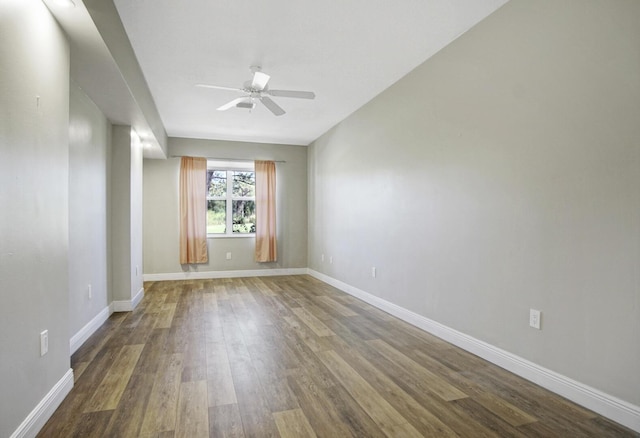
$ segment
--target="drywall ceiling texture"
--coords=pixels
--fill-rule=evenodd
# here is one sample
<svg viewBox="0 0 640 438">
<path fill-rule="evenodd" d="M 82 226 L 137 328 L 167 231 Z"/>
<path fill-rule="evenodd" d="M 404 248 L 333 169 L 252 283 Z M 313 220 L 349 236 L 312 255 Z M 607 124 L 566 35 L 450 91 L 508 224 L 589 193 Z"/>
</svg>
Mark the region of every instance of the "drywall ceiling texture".
<svg viewBox="0 0 640 438">
<path fill-rule="evenodd" d="M 315 270 L 633 404 L 640 405 L 640 148 L 640 1 L 537 1 L 513 0 L 315 142 L 309 152 L 310 195 L 309 264 Z M 529 308 L 542 310 L 542 331 L 528 327 Z M 371 266 L 377 266 L 377 278 L 371 278 Z"/>
<path fill-rule="evenodd" d="M 43 3 L 37 0 L 0 2 L 0 5 L 0 95 L 0 294 L 3 309 L 0 324 L 0 436 L 9 437 L 43 398 L 70 370 L 69 356 L 68 235 L 69 50 L 65 37 Z M 41 358 L 39 347 L 40 333 L 49 330 L 49 352 Z"/>
<path fill-rule="evenodd" d="M 312 141 L 502 5 L 507 0 L 408 0 L 401 3 L 393 2 L 357 0 L 299 1 L 274 0 L 267 2 L 193 0 L 181 3 L 179 8 L 172 0 L 145 1 L 115 0 L 116 6 L 169 136 L 304 145 Z M 218 107 L 237 97 L 237 92 L 197 88 L 194 84 L 203 83 L 239 88 L 251 77 L 250 66 L 258 64 L 272 77 L 270 87 L 274 89 L 311 90 L 318 95 L 314 101 L 300 99 L 274 98 L 288 113 L 278 118 L 260 105 L 251 111 L 234 108 L 224 112 L 216 111 Z"/>
</svg>

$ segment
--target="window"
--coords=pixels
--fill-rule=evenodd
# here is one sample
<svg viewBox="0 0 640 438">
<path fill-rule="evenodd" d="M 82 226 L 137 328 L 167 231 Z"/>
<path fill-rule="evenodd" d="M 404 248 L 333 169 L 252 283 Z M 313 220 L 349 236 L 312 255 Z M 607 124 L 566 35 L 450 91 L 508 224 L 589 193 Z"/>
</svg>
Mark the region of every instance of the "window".
<svg viewBox="0 0 640 438">
<path fill-rule="evenodd" d="M 210 162 L 207 171 L 207 234 L 217 236 L 232 236 L 251 235 L 255 234 L 256 219 L 255 196 L 255 173 L 253 169 L 253 163 L 226 163 Z"/>
</svg>

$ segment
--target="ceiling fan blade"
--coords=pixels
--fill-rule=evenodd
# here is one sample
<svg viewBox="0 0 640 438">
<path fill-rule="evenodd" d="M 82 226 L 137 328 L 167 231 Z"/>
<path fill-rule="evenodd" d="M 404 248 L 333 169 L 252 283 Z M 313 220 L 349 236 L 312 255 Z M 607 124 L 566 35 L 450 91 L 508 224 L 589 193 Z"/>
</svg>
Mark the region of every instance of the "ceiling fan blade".
<svg viewBox="0 0 640 438">
<path fill-rule="evenodd" d="M 196 84 L 195 86 L 197 87 L 223 90 L 236 91 L 244 91 L 240 88 L 237 88 L 221 86 L 212 85 L 204 84 Z"/>
<path fill-rule="evenodd" d="M 292 98 L 313 99 L 316 97 L 314 92 L 305 91 L 283 90 L 267 90 L 267 94 L 274 96 Z"/>
<path fill-rule="evenodd" d="M 269 97 L 263 96 L 260 100 L 274 115 L 279 116 L 285 114 L 285 111 L 271 99 Z"/>
<path fill-rule="evenodd" d="M 251 87 L 256 90 L 264 90 L 270 78 L 270 76 L 266 74 L 259 71 L 255 71 Z"/>
<path fill-rule="evenodd" d="M 224 111 L 229 109 L 235 106 L 239 103 L 244 102 L 251 101 L 251 99 L 246 97 L 242 97 L 235 99 L 217 108 L 218 111 Z"/>
</svg>

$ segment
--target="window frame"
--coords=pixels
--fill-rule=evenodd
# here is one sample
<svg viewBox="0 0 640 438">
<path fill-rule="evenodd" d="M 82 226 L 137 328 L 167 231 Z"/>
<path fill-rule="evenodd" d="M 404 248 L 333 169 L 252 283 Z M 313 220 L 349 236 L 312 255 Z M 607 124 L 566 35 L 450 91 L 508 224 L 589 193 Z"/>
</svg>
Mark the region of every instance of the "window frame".
<svg viewBox="0 0 640 438">
<path fill-rule="evenodd" d="M 253 161 L 244 161 L 230 162 L 207 160 L 207 172 L 214 171 L 226 172 L 226 196 L 209 196 L 208 186 L 206 192 L 207 212 L 209 211 L 208 206 L 208 202 L 212 200 L 225 201 L 226 205 L 225 225 L 226 233 L 211 233 L 207 232 L 207 239 L 230 238 L 255 238 L 255 233 L 233 233 L 233 201 L 243 200 L 256 201 L 255 192 L 253 197 L 245 197 L 233 196 L 233 172 L 250 172 L 254 173 L 254 183 L 255 181 L 255 166 Z"/>
</svg>

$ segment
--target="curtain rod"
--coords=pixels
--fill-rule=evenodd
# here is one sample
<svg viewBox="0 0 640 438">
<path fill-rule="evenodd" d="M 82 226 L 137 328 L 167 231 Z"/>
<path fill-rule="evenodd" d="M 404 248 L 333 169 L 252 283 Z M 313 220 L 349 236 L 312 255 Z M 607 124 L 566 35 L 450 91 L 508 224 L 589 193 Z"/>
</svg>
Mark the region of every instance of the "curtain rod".
<svg viewBox="0 0 640 438">
<path fill-rule="evenodd" d="M 251 159 L 230 158 L 208 157 L 203 157 L 201 158 L 206 158 L 207 160 L 226 161 L 239 162 L 256 161 Z M 170 158 L 190 157 L 194 157 L 193 156 L 185 155 L 170 155 Z M 266 161 L 272 161 L 278 163 L 286 163 L 286 161 L 282 160 L 263 160 Z"/>
</svg>

